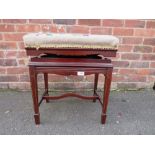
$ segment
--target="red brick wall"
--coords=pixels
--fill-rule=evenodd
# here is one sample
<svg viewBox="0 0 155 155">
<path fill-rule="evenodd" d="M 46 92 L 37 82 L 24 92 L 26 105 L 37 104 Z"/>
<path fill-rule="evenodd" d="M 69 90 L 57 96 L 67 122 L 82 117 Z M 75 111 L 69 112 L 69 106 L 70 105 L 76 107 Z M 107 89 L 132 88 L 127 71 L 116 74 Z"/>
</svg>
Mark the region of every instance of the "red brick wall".
<svg viewBox="0 0 155 155">
<path fill-rule="evenodd" d="M 55 20 L 47 19 L 36 20 L 32 19 L 27 20 L 25 19 L 0 19 L 0 88 L 15 88 L 26 89 L 30 88 L 29 83 L 28 69 L 26 65 L 27 65 L 28 59 L 25 52 L 22 40 L 23 35 L 29 32 L 37 32 L 41 31 L 46 32 L 55 32 L 62 33 L 60 32 L 71 33 L 79 33 L 102 34 L 106 34 L 113 35 L 117 36 L 120 40 L 119 53 L 118 51 L 117 58 L 112 59 L 115 67 L 113 78 L 113 88 L 141 88 L 152 87 L 155 80 L 155 20 L 101 20 L 97 19 L 85 20 L 81 19 L 77 20 L 71 19 L 53 19 Z M 92 88 L 93 76 L 89 76 L 84 78 L 80 77 L 70 77 L 68 78 L 55 75 L 50 81 L 53 87 L 69 88 L 80 87 L 86 86 L 88 88 Z M 103 75 L 100 79 L 100 84 L 102 84 Z M 42 82 L 42 76 L 39 76 L 40 80 Z M 40 83 L 41 87 L 42 85 L 40 81 Z"/>
</svg>

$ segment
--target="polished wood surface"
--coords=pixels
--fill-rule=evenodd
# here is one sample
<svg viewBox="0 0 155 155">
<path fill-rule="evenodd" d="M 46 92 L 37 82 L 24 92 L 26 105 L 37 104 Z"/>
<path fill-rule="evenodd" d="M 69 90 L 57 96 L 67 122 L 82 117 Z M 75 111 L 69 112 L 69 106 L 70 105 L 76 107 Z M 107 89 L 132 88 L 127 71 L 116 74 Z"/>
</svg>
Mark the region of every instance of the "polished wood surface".
<svg viewBox="0 0 155 155">
<path fill-rule="evenodd" d="M 82 55 L 80 56 L 91 55 L 95 54 L 97 55 L 101 55 L 105 57 L 115 57 L 116 55 L 117 50 L 99 50 L 95 49 L 97 50 L 87 49 L 41 49 L 41 48 L 37 50 L 34 48 L 27 48 L 26 51 L 27 55 L 30 56 L 38 56 L 42 54 L 53 54 L 62 55 L 71 56 L 69 55 L 73 56 L 77 56 Z"/>
<path fill-rule="evenodd" d="M 111 82 L 112 76 L 113 66 L 110 59 L 105 57 L 115 57 L 116 55 L 117 50 L 109 50 L 85 49 L 49 49 L 43 48 L 45 49 L 26 48 L 26 51 L 27 55 L 31 57 L 29 64 L 30 79 L 32 91 L 33 104 L 34 108 L 34 114 L 35 122 L 36 124 L 40 124 L 40 118 L 39 107 L 44 100 L 48 102 L 51 100 L 59 99 L 67 97 L 77 97 L 83 99 L 91 100 L 95 103 L 97 99 L 98 100 L 102 107 L 101 119 L 101 123 L 105 125 L 106 119 L 106 112 L 107 110 L 110 91 Z M 91 96 L 86 96 L 74 93 L 68 93 L 57 96 L 49 96 L 48 87 L 48 75 L 51 74 L 55 74 L 67 76 L 72 75 L 77 75 L 78 72 L 84 72 L 84 75 L 88 75 L 93 74 L 95 75 L 94 82 L 94 88 L 93 95 Z M 37 75 L 39 74 L 44 74 L 44 80 L 45 90 L 40 100 L 38 98 L 38 94 Z M 104 90 L 103 95 L 103 99 L 98 95 L 97 90 L 99 75 L 102 74 L 105 76 Z"/>
<path fill-rule="evenodd" d="M 34 114 L 35 122 L 36 124 L 40 124 L 40 118 L 39 107 L 43 100 L 46 100 L 46 102 L 49 102 L 49 100 L 62 99 L 60 98 L 71 97 L 77 97 L 83 99 L 92 100 L 94 103 L 97 99 L 98 100 L 102 107 L 101 119 L 101 123 L 105 125 L 106 119 L 106 113 L 107 109 L 110 90 L 111 80 L 113 68 L 113 66 L 110 60 L 108 59 L 84 59 L 58 58 L 31 58 L 29 64 L 30 78 L 32 91 L 32 95 L 34 108 Z M 85 75 L 95 74 L 94 85 L 94 89 L 93 96 L 86 96 L 74 93 L 68 93 L 57 96 L 49 96 L 48 89 L 48 74 L 52 74 L 67 75 L 77 75 L 77 71 L 78 73 L 79 71 L 84 72 Z M 43 73 L 44 75 L 45 91 L 42 96 L 39 102 L 38 95 L 37 75 L 41 73 L 42 74 Z M 105 76 L 104 93 L 103 91 L 104 96 L 103 99 L 98 95 L 97 90 L 98 80 L 99 74 L 103 74 Z"/>
</svg>

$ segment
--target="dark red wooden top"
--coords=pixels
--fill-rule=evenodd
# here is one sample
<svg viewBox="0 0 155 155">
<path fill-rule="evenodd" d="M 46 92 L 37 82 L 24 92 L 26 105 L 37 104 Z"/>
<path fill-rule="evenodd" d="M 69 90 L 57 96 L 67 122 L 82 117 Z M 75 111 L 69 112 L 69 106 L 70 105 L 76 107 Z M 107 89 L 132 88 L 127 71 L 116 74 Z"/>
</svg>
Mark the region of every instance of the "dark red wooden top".
<svg viewBox="0 0 155 155">
<path fill-rule="evenodd" d="M 95 49 L 97 50 L 93 49 L 95 50 L 89 49 L 48 49 L 44 48 L 44 49 L 42 48 L 41 50 L 41 48 L 37 50 L 38 49 L 32 48 L 26 48 L 26 52 L 28 56 L 38 56 L 42 54 L 51 54 L 62 55 L 75 56 L 79 56 L 94 55 L 94 54 L 97 55 L 101 55 L 105 57 L 116 57 L 116 54 L 117 50 L 105 50 L 97 49 L 99 50 Z"/>
<path fill-rule="evenodd" d="M 79 59 L 73 58 L 31 58 L 31 61 L 29 62 L 29 66 L 46 66 L 63 67 L 95 67 L 99 68 L 106 67 L 110 67 L 110 68 L 114 66 L 111 64 L 111 60 L 107 59 L 88 59 L 80 58 L 82 59 L 78 58 Z"/>
</svg>

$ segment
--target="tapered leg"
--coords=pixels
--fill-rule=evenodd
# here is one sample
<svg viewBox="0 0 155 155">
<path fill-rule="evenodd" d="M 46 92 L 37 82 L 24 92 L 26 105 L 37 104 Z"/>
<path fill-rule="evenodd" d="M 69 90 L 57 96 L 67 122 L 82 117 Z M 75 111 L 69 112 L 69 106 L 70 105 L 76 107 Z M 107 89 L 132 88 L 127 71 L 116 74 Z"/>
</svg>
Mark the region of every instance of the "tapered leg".
<svg viewBox="0 0 155 155">
<path fill-rule="evenodd" d="M 97 90 L 98 80 L 99 74 L 97 73 L 95 74 L 94 85 L 94 97 L 95 95 Z M 93 102 L 96 102 L 96 99 L 93 99 Z"/>
<path fill-rule="evenodd" d="M 48 93 L 48 73 L 44 73 L 44 81 L 45 87 L 46 95 L 50 95 Z M 50 102 L 48 101 L 50 100 L 46 99 L 46 103 Z"/>
<path fill-rule="evenodd" d="M 38 90 L 37 79 L 37 75 L 35 71 L 35 68 L 30 66 L 29 68 L 30 78 L 32 93 L 33 102 L 34 112 L 34 116 L 35 122 L 36 124 L 40 124 L 40 116 L 39 111 L 38 96 Z"/>
<path fill-rule="evenodd" d="M 101 122 L 103 124 L 105 124 L 106 120 L 106 115 L 108 104 L 109 99 L 110 89 L 112 77 L 112 68 L 111 68 L 109 69 L 108 69 L 106 74 L 105 75 L 104 91 L 103 103 L 102 107 Z"/>
</svg>

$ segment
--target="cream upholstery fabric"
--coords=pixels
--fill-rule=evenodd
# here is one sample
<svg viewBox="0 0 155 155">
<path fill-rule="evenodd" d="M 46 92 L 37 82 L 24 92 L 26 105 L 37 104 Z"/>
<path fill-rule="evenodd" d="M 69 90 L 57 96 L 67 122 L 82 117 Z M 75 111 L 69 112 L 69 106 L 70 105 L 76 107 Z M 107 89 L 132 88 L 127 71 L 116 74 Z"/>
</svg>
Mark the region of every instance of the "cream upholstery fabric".
<svg viewBox="0 0 155 155">
<path fill-rule="evenodd" d="M 35 49 L 44 48 L 55 48 L 59 49 L 61 48 L 80 49 L 84 48 L 82 49 L 117 49 L 119 41 L 118 38 L 115 37 L 110 35 L 89 35 L 81 34 L 55 33 L 43 33 L 39 32 L 41 33 L 33 33 L 27 34 L 24 36 L 23 37 L 24 43 L 26 48 L 37 48 Z"/>
</svg>

